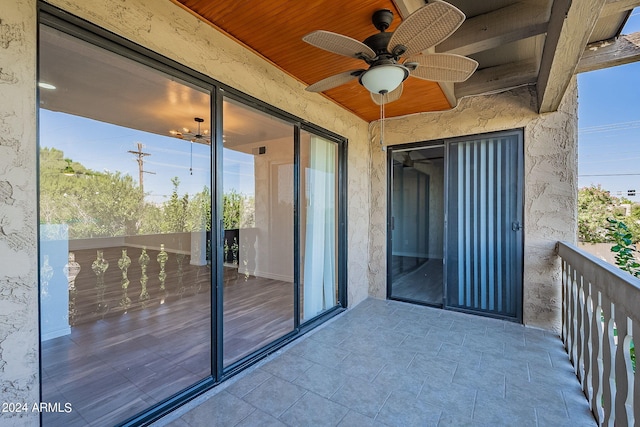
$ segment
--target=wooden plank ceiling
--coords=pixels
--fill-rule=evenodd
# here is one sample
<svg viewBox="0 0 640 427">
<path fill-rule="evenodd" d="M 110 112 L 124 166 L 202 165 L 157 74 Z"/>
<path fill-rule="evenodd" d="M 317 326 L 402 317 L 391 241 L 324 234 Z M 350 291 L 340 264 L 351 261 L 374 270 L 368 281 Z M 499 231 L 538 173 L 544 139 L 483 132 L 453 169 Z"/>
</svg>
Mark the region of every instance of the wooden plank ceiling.
<svg viewBox="0 0 640 427">
<path fill-rule="evenodd" d="M 314 30 L 326 30 L 345 35 L 361 41 L 378 32 L 371 22 L 371 15 L 378 9 L 388 9 L 393 11 L 395 18 L 390 28 L 392 32 L 402 20 L 393 2 L 389 0 L 361 0 L 357 1 L 331 0 L 274 0 L 266 1 L 232 0 L 174 0 L 266 58 L 290 75 L 308 85 L 334 74 L 354 69 L 367 68 L 366 64 L 362 61 L 330 53 L 312 46 L 302 41 L 303 36 Z M 439 111 L 452 108 L 450 104 L 437 83 L 410 77 L 404 82 L 404 91 L 400 100 L 387 104 L 385 110 L 386 116 L 391 117 L 429 111 Z M 372 101 L 368 91 L 355 80 L 349 83 L 325 92 L 328 97 L 368 122 L 379 119 L 379 106 Z"/>
<path fill-rule="evenodd" d="M 393 117 L 423 112 L 448 110 L 461 97 L 492 93 L 523 85 L 537 85 L 539 113 L 556 110 L 575 71 L 589 70 L 640 60 L 640 47 L 634 43 L 640 36 L 618 37 L 633 8 L 640 5 L 640 0 L 481 0 L 446 0 L 466 14 L 467 19 L 453 35 L 435 47 L 436 53 L 455 53 L 468 56 L 479 62 L 478 70 L 465 82 L 439 84 L 410 77 L 404 82 L 404 93 L 400 99 L 387 105 L 386 116 Z M 391 9 L 396 17 L 389 30 L 393 31 L 405 17 L 424 4 L 426 0 L 272 0 L 268 1 L 242 0 L 170 0 L 194 13 L 264 57 L 289 74 L 308 85 L 334 74 L 367 67 L 364 62 L 323 51 L 302 41 L 303 36 L 314 30 L 328 30 L 362 41 L 377 32 L 371 21 L 372 14 L 378 9 Z M 378 120 L 380 108 L 372 101 L 368 92 L 356 80 L 323 93 L 368 122 Z"/>
</svg>

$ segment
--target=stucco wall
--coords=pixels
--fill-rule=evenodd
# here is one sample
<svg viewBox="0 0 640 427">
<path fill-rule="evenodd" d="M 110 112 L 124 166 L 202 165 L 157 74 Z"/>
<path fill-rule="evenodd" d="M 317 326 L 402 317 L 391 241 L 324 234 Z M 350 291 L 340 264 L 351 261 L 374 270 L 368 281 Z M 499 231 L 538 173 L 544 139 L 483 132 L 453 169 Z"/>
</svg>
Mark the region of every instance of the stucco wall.
<svg viewBox="0 0 640 427">
<path fill-rule="evenodd" d="M 5 1 L 0 9 L 0 90 L 2 100 L 0 104 L 0 394 L 3 402 L 35 403 L 39 401 L 38 366 L 38 315 L 36 211 L 36 80 L 36 17 L 35 0 L 19 0 L 11 3 L 10 8 Z M 38 414 L 30 411 L 26 413 L 0 413 L 0 425 L 35 425 L 38 421 Z"/>
<path fill-rule="evenodd" d="M 523 312 L 525 324 L 560 331 L 561 295 L 559 262 L 553 251 L 557 240 L 576 241 L 577 181 L 577 86 L 574 78 L 557 112 L 540 115 L 536 113 L 536 94 L 534 86 L 522 87 L 498 94 L 463 99 L 456 109 L 446 112 L 421 114 L 385 121 L 384 145 L 390 145 L 431 140 L 518 128 L 524 128 L 524 199 L 524 303 Z M 386 152 L 382 151 L 377 127 L 372 127 L 370 148 L 372 163 L 371 179 L 370 246 L 370 294 L 383 299 L 386 294 Z"/>
</svg>

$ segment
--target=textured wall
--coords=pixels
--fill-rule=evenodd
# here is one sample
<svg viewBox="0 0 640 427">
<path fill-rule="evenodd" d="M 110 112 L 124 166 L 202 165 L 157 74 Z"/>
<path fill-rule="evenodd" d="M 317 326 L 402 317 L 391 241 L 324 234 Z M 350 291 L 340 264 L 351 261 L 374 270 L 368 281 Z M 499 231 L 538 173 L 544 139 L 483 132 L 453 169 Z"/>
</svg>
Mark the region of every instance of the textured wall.
<svg viewBox="0 0 640 427">
<path fill-rule="evenodd" d="M 17 0 L 8 7 L 5 1 L 0 9 L 0 126 L 0 394 L 3 402 L 15 402 L 32 404 L 39 401 L 38 367 L 38 313 L 36 213 L 36 54 L 36 15 L 35 0 Z M 29 413 L 0 413 L 0 425 L 33 425 L 38 423 L 38 413 L 32 413 L 29 406 Z"/>
<path fill-rule="evenodd" d="M 214 78 L 237 89 L 349 139 L 348 183 L 349 189 L 348 214 L 350 219 L 348 231 L 348 281 L 350 306 L 367 297 L 366 273 L 368 265 L 368 218 L 365 213 L 368 209 L 369 182 L 366 175 L 369 164 L 367 157 L 367 123 L 346 112 L 322 96 L 304 91 L 305 85 L 283 73 L 255 54 L 243 48 L 231 39 L 169 1 L 137 0 L 49 0 L 50 3 Z"/>
<path fill-rule="evenodd" d="M 536 113 L 536 93 L 534 87 L 522 87 L 498 94 L 463 99 L 457 108 L 448 112 L 423 114 L 388 120 L 385 124 L 384 145 L 423 141 L 518 128 L 524 128 L 524 165 L 525 169 L 524 238 L 524 324 L 560 331 L 561 318 L 560 269 L 553 249 L 557 240 L 574 241 L 576 237 L 577 169 L 577 92 L 575 78 L 570 85 L 558 112 L 540 115 Z M 371 156 L 372 160 L 370 230 L 370 294 L 381 299 L 386 295 L 386 250 L 386 153 L 381 150 L 376 126 L 371 133 Z"/>
</svg>

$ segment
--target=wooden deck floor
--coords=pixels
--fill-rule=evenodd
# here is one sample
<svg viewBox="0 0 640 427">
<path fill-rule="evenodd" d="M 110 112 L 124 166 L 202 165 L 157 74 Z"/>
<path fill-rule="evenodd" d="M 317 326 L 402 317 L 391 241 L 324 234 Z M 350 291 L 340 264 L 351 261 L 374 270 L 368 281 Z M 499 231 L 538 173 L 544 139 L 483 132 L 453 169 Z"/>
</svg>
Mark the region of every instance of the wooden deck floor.
<svg viewBox="0 0 640 427">
<path fill-rule="evenodd" d="M 136 288 L 132 279 L 128 293 L 133 303 L 126 309 L 119 305 L 122 296 L 121 273 L 116 267 L 111 275 L 105 275 L 105 302 L 110 308 L 102 313 L 97 310 L 95 286 L 96 278 L 90 268 L 76 279 L 78 290 L 76 302 L 78 313 L 69 335 L 44 341 L 42 345 L 42 401 L 72 403 L 72 413 L 48 413 L 43 415 L 43 425 L 112 425 L 135 414 L 210 375 L 212 343 L 211 334 L 211 303 L 210 274 L 206 266 L 191 266 L 187 256 L 183 264 L 183 280 L 179 287 L 175 268 L 167 274 L 166 291 L 160 292 L 157 267 L 148 268 L 150 299 L 138 302 L 140 287 Z M 291 283 L 261 278 L 239 276 L 225 279 L 224 298 L 224 360 L 227 365 L 258 349 L 293 329 L 293 288 Z M 77 251 L 76 261 L 90 265 L 96 251 Z M 120 249 L 104 252 L 111 264 L 120 256 Z M 130 277 L 135 277 L 140 271 L 140 266 L 129 269 Z M 130 250 L 129 256 L 135 261 L 140 254 Z M 158 253 L 147 251 L 153 261 Z"/>
</svg>

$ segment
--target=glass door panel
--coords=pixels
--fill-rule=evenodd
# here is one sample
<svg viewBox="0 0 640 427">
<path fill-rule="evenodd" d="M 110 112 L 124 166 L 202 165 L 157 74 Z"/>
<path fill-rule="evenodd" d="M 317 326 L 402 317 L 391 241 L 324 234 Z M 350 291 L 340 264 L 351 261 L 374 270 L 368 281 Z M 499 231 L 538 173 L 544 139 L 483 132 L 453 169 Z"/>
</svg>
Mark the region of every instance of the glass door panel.
<svg viewBox="0 0 640 427">
<path fill-rule="evenodd" d="M 393 152 L 392 157 L 393 167 L 392 174 L 392 225 L 391 240 L 390 297 L 437 305 L 441 305 L 443 300 L 443 243 L 444 221 L 444 147 L 431 147 Z"/>
<path fill-rule="evenodd" d="M 306 321 L 336 305 L 338 301 L 337 271 L 338 197 L 338 144 L 304 131 L 301 133 L 300 154 L 300 189 L 301 193 L 300 240 L 300 276 L 301 320 Z"/>
<path fill-rule="evenodd" d="M 230 99 L 224 99 L 222 178 L 222 211 L 224 232 L 223 247 L 223 361 L 225 368 L 294 330 L 294 129 L 292 125 Z"/>
<path fill-rule="evenodd" d="M 206 235 L 210 228 L 211 196 L 210 91 L 45 26 L 40 26 L 39 77 L 55 89 L 41 89 L 39 119 L 40 294 L 42 393 L 43 402 L 69 402 L 73 410 L 67 414 L 48 412 L 42 414 L 43 425 L 115 425 L 211 375 L 211 278 Z"/>
</svg>

